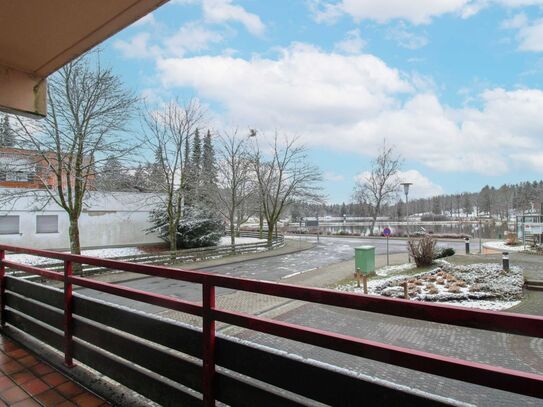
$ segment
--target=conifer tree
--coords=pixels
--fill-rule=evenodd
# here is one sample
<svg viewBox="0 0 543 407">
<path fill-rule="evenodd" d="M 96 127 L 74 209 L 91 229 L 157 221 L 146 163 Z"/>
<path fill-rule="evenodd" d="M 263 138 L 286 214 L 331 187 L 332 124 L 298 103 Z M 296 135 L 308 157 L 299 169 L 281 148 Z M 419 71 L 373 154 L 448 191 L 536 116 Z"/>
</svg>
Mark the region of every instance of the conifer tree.
<svg viewBox="0 0 543 407">
<path fill-rule="evenodd" d="M 2 120 L 0 132 L 0 146 L 5 148 L 8 147 L 15 147 L 16 142 L 15 138 L 15 134 L 10 124 L 8 115 L 4 114 Z"/>
<path fill-rule="evenodd" d="M 208 130 L 203 142 L 203 147 L 201 171 L 200 177 L 201 179 L 201 195 L 202 203 L 207 207 L 212 207 L 214 192 L 217 186 L 217 169 L 215 159 L 215 154 L 210 131 Z"/>
<path fill-rule="evenodd" d="M 201 171 L 201 162 L 202 154 L 201 139 L 197 128 L 193 135 L 192 152 L 190 160 L 188 164 L 189 171 L 188 171 L 186 204 L 190 206 L 197 204 L 200 200 L 200 192 L 201 190 L 200 185 L 201 181 L 200 177 Z"/>
</svg>

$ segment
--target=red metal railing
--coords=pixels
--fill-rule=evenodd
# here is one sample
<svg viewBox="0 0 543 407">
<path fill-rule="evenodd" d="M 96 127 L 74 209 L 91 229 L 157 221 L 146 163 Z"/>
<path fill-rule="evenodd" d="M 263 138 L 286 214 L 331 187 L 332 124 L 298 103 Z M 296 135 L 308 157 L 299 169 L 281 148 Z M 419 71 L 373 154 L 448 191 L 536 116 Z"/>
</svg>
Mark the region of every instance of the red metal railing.
<svg viewBox="0 0 543 407">
<path fill-rule="evenodd" d="M 543 338 L 543 317 L 469 309 L 446 305 L 432 304 L 367 295 L 344 293 L 331 290 L 310 288 L 151 265 L 137 264 L 6 245 L 0 245 L 0 315 L 3 326 L 5 322 L 4 312 L 5 302 L 5 273 L 6 267 L 64 282 L 64 341 L 65 363 L 72 366 L 73 345 L 72 330 L 72 284 L 126 298 L 203 317 L 203 396 L 205 405 L 214 405 L 215 345 L 215 322 L 219 321 L 297 341 L 419 371 L 543 399 L 543 375 L 536 374 L 459 359 L 348 336 L 218 308 L 215 304 L 215 287 L 220 287 L 317 303 L 440 323 Z M 202 285 L 202 300 L 201 304 L 72 275 L 73 263 L 85 264 L 195 283 Z M 5 251 L 58 259 L 65 262 L 64 273 L 50 271 L 35 267 L 16 263 L 5 259 Z"/>
</svg>

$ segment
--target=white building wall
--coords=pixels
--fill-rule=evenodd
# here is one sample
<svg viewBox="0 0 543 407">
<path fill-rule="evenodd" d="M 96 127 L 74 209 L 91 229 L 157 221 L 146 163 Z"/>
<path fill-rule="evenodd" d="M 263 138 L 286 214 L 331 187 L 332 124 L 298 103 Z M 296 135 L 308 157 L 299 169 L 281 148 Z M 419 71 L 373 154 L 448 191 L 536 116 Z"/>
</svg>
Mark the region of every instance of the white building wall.
<svg viewBox="0 0 543 407">
<path fill-rule="evenodd" d="M 148 234 L 144 231 L 151 226 L 148 219 L 150 212 L 159 200 L 154 194 L 134 193 L 105 193 L 93 192 L 87 201 L 79 221 L 81 246 L 85 248 L 109 246 L 121 246 L 151 244 L 163 242 L 154 234 Z M 0 208 L 0 216 L 11 215 L 19 216 L 19 234 L 0 234 L 0 243 L 36 248 L 53 249 L 69 249 L 69 220 L 65 211 L 55 203 L 50 201 L 43 207 L 43 201 L 34 197 L 26 197 L 15 200 L 10 204 Z M 36 215 L 58 215 L 58 233 L 36 233 Z M 44 200 L 46 195 L 40 195 Z"/>
</svg>

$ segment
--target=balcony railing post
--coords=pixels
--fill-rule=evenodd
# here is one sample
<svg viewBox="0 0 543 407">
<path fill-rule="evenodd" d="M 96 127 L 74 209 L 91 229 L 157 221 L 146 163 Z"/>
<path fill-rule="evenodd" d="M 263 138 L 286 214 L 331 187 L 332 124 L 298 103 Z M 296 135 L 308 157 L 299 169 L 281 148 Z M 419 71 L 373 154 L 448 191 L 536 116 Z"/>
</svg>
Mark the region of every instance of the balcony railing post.
<svg viewBox="0 0 543 407">
<path fill-rule="evenodd" d="M 64 261 L 64 355 L 64 364 L 69 367 L 74 367 L 73 360 L 73 296 L 72 285 L 70 278 L 73 274 L 73 266 L 71 261 Z"/>
<path fill-rule="evenodd" d="M 214 378 L 215 374 L 215 321 L 210 313 L 215 307 L 215 287 L 208 283 L 204 283 L 202 287 L 203 301 L 203 387 L 203 399 L 205 407 L 215 406 Z"/>
<path fill-rule="evenodd" d="M 0 250 L 0 324 L 2 328 L 5 326 L 5 297 L 6 299 L 5 292 L 5 285 L 6 281 L 5 276 L 5 267 L 4 263 L 5 255 L 5 250 Z"/>
</svg>

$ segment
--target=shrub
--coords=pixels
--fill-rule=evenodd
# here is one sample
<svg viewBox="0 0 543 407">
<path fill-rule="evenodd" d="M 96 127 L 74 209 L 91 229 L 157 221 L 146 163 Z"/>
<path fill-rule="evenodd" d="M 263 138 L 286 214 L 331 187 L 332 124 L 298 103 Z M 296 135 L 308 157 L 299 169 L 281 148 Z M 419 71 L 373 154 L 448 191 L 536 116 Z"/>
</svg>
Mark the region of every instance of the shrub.
<svg viewBox="0 0 543 407">
<path fill-rule="evenodd" d="M 451 285 L 448 290 L 449 292 L 454 293 L 458 293 L 462 290 L 459 289 L 461 288 L 456 285 Z"/>
<path fill-rule="evenodd" d="M 508 233 L 506 241 L 506 245 L 513 246 L 515 246 L 519 244 L 518 238 L 517 234 L 513 233 Z"/>
<path fill-rule="evenodd" d="M 474 292 L 481 291 L 482 288 L 481 285 L 477 284 L 474 284 L 468 288 L 469 292 Z"/>
<path fill-rule="evenodd" d="M 224 226 L 221 219 L 209 210 L 195 207 L 186 207 L 184 215 L 179 224 L 177 230 L 177 249 L 205 247 L 216 245 L 224 234 Z M 154 210 L 149 217 L 154 226 L 146 231 L 148 232 L 158 232 L 160 238 L 169 243 L 168 222 L 168 216 L 165 210 L 160 208 Z"/>
<path fill-rule="evenodd" d="M 445 248 L 440 248 L 435 251 L 434 255 L 434 259 L 436 259 L 453 256 L 455 254 L 455 250 L 452 248 L 449 247 Z"/>
<path fill-rule="evenodd" d="M 417 267 L 423 267 L 431 265 L 433 261 L 434 257 L 434 252 L 436 241 L 432 237 L 428 235 L 424 235 L 423 237 L 410 239 L 408 242 L 408 249 L 409 253 L 416 263 Z"/>
</svg>

